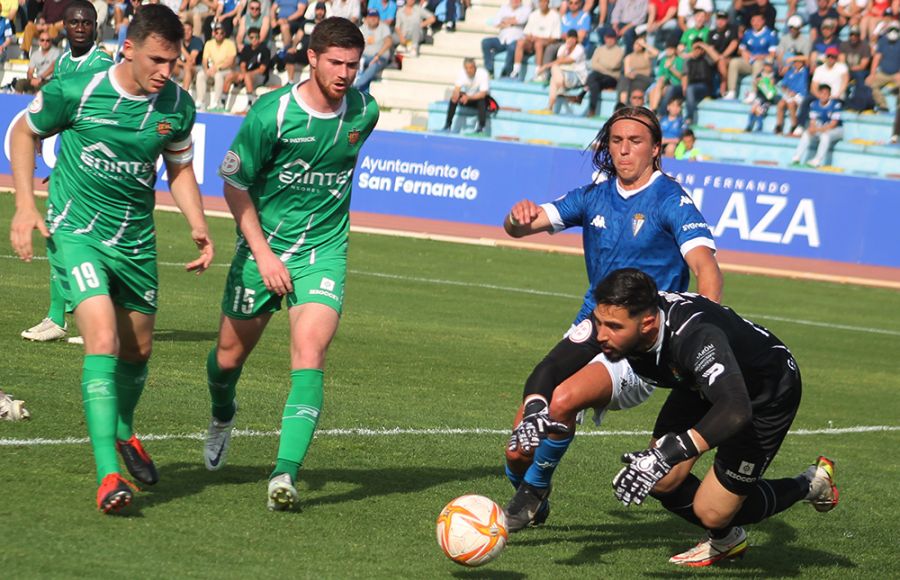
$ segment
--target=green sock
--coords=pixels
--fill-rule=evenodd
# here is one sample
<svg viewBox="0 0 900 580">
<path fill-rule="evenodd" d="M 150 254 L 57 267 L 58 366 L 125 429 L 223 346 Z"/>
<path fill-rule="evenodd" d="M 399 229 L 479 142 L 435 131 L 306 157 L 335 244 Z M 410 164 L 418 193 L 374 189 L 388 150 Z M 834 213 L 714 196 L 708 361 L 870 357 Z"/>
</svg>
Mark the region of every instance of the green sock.
<svg viewBox="0 0 900 580">
<path fill-rule="evenodd" d="M 96 464 L 98 485 L 107 474 L 119 472 L 115 443 L 116 428 L 118 413 L 116 399 L 115 379 L 116 375 L 116 357 L 112 355 L 86 355 L 83 362 L 82 385 L 83 403 L 88 431 Z"/>
<path fill-rule="evenodd" d="M 116 388 L 118 412 L 117 433 L 117 439 L 124 441 L 129 440 L 133 434 L 134 413 L 145 385 L 147 377 L 147 362 L 133 362 L 117 359 L 116 372 Z"/>
<path fill-rule="evenodd" d="M 230 371 L 224 371 L 219 368 L 216 358 L 217 347 L 213 347 L 208 355 L 207 364 L 208 387 L 212 404 L 212 415 L 220 421 L 226 422 L 232 419 L 236 411 L 235 407 L 236 385 L 242 373 L 242 366 Z"/>
<path fill-rule="evenodd" d="M 50 303 L 47 314 L 47 318 L 51 319 L 54 323 L 62 327 L 65 327 L 66 298 L 61 285 L 61 280 L 51 266 L 50 289 Z"/>
<path fill-rule="evenodd" d="M 323 371 L 319 369 L 298 369 L 291 372 L 292 387 L 284 409 L 280 441 L 276 465 L 272 475 L 287 473 L 295 479 L 312 440 L 323 404 Z"/>
</svg>

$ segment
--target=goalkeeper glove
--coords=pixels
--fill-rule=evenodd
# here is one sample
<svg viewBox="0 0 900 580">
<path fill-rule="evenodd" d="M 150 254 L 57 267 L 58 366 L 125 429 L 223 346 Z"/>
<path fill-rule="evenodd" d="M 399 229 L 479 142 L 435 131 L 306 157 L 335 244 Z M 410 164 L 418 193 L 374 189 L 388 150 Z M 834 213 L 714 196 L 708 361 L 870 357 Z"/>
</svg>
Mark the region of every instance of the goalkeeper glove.
<svg viewBox="0 0 900 580">
<path fill-rule="evenodd" d="M 659 439 L 655 448 L 643 451 L 623 454 L 622 461 L 628 465 L 624 466 L 612 481 L 616 498 L 626 506 L 633 504 L 640 505 L 656 483 L 672 470 L 675 464 L 700 454 L 687 432 L 677 435 L 670 433 Z"/>
<path fill-rule="evenodd" d="M 539 446 L 541 440 L 547 437 L 549 433 L 566 434 L 571 430 L 566 424 L 555 421 L 550 417 L 547 402 L 541 398 L 533 398 L 526 404 L 521 422 L 515 427 L 508 445 L 509 451 L 514 451 L 518 446 L 524 453 L 529 453 Z"/>
</svg>

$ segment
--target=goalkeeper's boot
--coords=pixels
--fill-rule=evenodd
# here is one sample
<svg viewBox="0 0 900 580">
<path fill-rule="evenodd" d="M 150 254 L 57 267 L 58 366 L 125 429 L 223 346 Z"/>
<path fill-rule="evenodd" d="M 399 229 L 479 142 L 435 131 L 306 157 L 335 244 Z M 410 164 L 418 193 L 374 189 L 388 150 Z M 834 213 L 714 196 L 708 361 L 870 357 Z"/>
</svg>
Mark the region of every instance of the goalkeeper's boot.
<svg viewBox="0 0 900 580">
<path fill-rule="evenodd" d="M 288 511 L 293 510 L 298 503 L 299 499 L 292 477 L 287 473 L 283 473 L 270 478 L 268 486 L 268 499 L 267 506 L 269 510 L 276 511 Z"/>
<path fill-rule="evenodd" d="M 731 531 L 725 538 L 717 539 L 709 537 L 691 549 L 670 558 L 669 562 L 678 565 L 693 567 L 702 567 L 709 566 L 722 560 L 740 557 L 746 552 L 749 546 L 746 533 L 741 527 L 733 527 Z"/>
<path fill-rule="evenodd" d="M 212 417 L 209 424 L 204 450 L 204 460 L 207 469 L 211 471 L 217 470 L 221 468 L 225 465 L 231 437 L 235 421 L 235 416 L 229 421 L 220 421 L 216 417 Z M 237 412 L 237 402 L 234 403 L 235 413 Z"/>
<path fill-rule="evenodd" d="M 133 491 L 139 490 L 135 485 L 125 479 L 119 473 L 113 473 L 105 476 L 102 481 L 97 494 L 97 501 L 98 509 L 106 514 L 120 510 L 130 504 L 133 496 Z"/>
<path fill-rule="evenodd" d="M 65 337 L 68 329 L 64 326 L 60 326 L 54 322 L 49 318 L 45 318 L 38 324 L 28 329 L 21 332 L 21 337 L 29 341 L 44 342 L 59 340 Z"/>
<path fill-rule="evenodd" d="M 125 465 L 128 471 L 136 480 L 147 485 L 153 485 L 159 481 L 159 475 L 154 463 L 143 447 L 141 443 L 135 435 L 132 436 L 128 441 L 116 440 L 116 447 L 123 459 Z"/>
<path fill-rule="evenodd" d="M 539 488 L 522 481 L 513 497 L 504 509 L 507 522 L 507 528 L 509 532 L 517 532 L 532 524 L 536 525 L 544 522 L 549 514 L 549 504 L 542 510 L 552 488 Z M 540 514 L 543 519 L 538 520 Z"/>
<path fill-rule="evenodd" d="M 826 512 L 831 510 L 838 504 L 839 498 L 839 493 L 834 481 L 834 462 L 823 456 L 819 456 L 815 464 L 810 467 L 805 474 L 810 479 L 810 489 L 805 499 L 812 504 L 815 509 L 820 512 Z"/>
</svg>

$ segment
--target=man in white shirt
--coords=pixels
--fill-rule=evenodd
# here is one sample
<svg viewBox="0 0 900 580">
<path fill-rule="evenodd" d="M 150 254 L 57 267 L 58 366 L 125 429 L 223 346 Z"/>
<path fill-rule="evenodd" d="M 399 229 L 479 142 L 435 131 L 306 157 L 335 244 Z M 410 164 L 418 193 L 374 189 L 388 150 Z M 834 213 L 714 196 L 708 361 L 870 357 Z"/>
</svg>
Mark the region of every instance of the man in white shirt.
<svg viewBox="0 0 900 580">
<path fill-rule="evenodd" d="M 507 4 L 502 5 L 496 16 L 490 23 L 498 27 L 499 31 L 498 36 L 484 38 L 481 43 L 485 68 L 490 76 L 494 76 L 494 57 L 497 53 L 506 52 L 506 59 L 500 77 L 510 76 L 515 58 L 517 42 L 524 37 L 524 27 L 531 13 L 531 1 L 523 4 L 522 0 L 510 0 Z"/>
<path fill-rule="evenodd" d="M 535 64 L 540 68 L 543 64 L 543 56 L 544 50 L 548 44 L 561 38 L 561 18 L 558 11 L 550 11 L 550 0 L 539 0 L 539 10 L 531 13 L 524 29 L 524 37 L 517 42 L 513 68 L 511 72 L 511 78 L 518 78 L 521 74 L 521 64 L 526 53 L 535 55 Z"/>
<path fill-rule="evenodd" d="M 474 59 L 467 57 L 464 61 L 464 67 L 458 76 L 451 96 L 443 131 L 450 131 L 457 106 L 460 105 L 476 109 L 478 121 L 475 132 L 480 133 L 484 132 L 486 122 L 490 80 L 487 70 L 483 68 L 477 68 Z M 542 0 L 546 4 L 547 0 Z"/>
</svg>

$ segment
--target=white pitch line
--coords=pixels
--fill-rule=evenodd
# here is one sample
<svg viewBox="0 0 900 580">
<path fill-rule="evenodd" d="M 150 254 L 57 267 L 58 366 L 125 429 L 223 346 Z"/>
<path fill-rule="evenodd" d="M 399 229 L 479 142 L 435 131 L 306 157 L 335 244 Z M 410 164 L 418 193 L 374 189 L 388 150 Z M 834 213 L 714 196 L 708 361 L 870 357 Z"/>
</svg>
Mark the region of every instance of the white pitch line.
<svg viewBox="0 0 900 580">
<path fill-rule="evenodd" d="M 505 436 L 509 434 L 509 430 L 473 428 L 432 428 L 428 429 L 388 428 L 375 429 L 365 428 L 336 428 L 317 431 L 316 436 L 386 437 L 397 436 L 461 436 L 478 435 Z M 790 435 L 798 436 L 821 435 L 836 435 L 877 432 L 900 432 L 900 426 L 875 425 L 877 426 L 857 426 L 841 428 L 799 429 L 791 431 Z M 61 439 L 39 438 L 22 439 L 10 438 L 0 438 L 0 447 L 80 445 L 89 443 L 89 438 L 68 437 Z M 197 433 L 153 434 L 140 435 L 140 439 L 144 441 L 196 440 L 205 440 L 206 434 L 202 432 Z M 623 430 L 595 431 L 579 431 L 578 437 L 643 436 L 650 436 L 652 431 L 638 430 Z M 280 435 L 280 430 L 263 431 L 244 429 L 235 429 L 232 435 L 240 437 L 275 437 Z"/>
<path fill-rule="evenodd" d="M 513 293 L 569 299 L 581 299 L 582 295 L 505 286 L 475 282 L 407 276 L 395 274 L 348 269 L 348 273 L 361 276 L 367 276 L 409 282 L 415 282 L 439 285 L 476 288 L 490 290 Z M 865 327 L 784 317 L 764 314 L 745 314 L 748 318 L 753 319 L 757 318 L 793 324 L 838 330 L 900 337 L 900 330 L 895 330 L 870 327 Z M 159 262 L 158 266 L 175 267 L 183 267 L 184 264 L 177 262 Z M 227 267 L 231 264 L 215 263 L 213 267 Z M 34 260 L 46 260 L 46 256 L 35 256 Z M 14 256 L 4 255 L 3 259 L 19 259 Z"/>
</svg>

